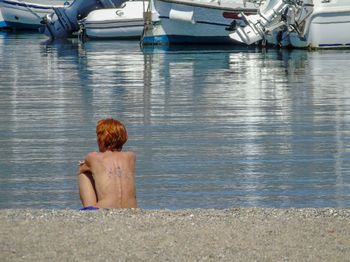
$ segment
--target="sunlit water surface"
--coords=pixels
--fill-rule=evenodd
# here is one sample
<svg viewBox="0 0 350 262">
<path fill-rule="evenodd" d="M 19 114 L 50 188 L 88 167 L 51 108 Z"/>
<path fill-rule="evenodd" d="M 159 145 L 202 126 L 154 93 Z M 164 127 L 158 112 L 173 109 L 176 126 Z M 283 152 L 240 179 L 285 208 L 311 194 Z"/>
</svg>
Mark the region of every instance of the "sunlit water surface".
<svg viewBox="0 0 350 262">
<path fill-rule="evenodd" d="M 83 44 L 75 39 L 61 42 L 47 42 L 47 38 L 39 34 L 17 33 L 0 33 L 0 208 L 80 208 L 80 202 L 77 187 L 77 164 L 87 152 L 97 150 L 95 139 L 95 124 L 102 117 L 116 117 L 126 124 L 130 137 L 124 149 L 134 151 L 137 156 L 137 192 L 139 207 L 148 209 L 219 208 L 244 207 L 350 207 L 350 67 L 350 50 L 342 50 L 309 52 L 300 50 L 289 51 L 236 48 L 180 48 L 167 50 L 163 48 L 140 48 L 138 41 L 90 41 Z"/>
</svg>

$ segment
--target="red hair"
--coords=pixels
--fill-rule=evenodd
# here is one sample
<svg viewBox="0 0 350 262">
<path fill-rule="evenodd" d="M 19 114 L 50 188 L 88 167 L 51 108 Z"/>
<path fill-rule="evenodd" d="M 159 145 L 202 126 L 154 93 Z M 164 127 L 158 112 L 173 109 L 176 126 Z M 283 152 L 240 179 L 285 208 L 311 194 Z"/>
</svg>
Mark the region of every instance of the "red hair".
<svg viewBox="0 0 350 262">
<path fill-rule="evenodd" d="M 123 146 L 127 140 L 128 136 L 127 131 L 124 125 L 119 121 L 111 118 L 106 118 L 108 119 L 103 119 L 97 122 L 96 131 L 97 136 L 97 140 L 99 147 L 100 151 L 104 151 L 103 152 L 108 150 L 113 151 L 121 151 Z"/>
</svg>

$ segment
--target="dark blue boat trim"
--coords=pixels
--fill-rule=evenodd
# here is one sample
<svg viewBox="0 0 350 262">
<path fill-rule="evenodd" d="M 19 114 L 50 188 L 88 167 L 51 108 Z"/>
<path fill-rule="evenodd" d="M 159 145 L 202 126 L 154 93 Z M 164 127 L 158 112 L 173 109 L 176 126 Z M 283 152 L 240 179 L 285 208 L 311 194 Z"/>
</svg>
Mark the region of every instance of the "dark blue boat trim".
<svg viewBox="0 0 350 262">
<path fill-rule="evenodd" d="M 195 23 L 198 24 L 216 25 L 217 26 L 230 26 L 230 23 L 219 23 L 204 21 L 197 21 L 196 19 Z M 159 16 L 159 18 L 164 19 L 171 19 L 167 16 Z"/>
<path fill-rule="evenodd" d="M 7 21 L 6 23 L 6 27 L 9 28 L 25 29 L 32 30 L 39 30 L 37 29 L 43 25 L 24 24 L 24 23 L 11 22 Z"/>
<path fill-rule="evenodd" d="M 235 42 L 228 36 L 216 36 L 206 37 L 194 36 L 174 35 L 163 35 L 159 36 L 144 36 L 142 40 L 143 44 L 197 44 L 232 44 Z"/>
<path fill-rule="evenodd" d="M 333 47 L 344 46 L 344 44 L 321 44 L 318 46 L 323 47 Z"/>
<path fill-rule="evenodd" d="M 8 25 L 5 21 L 1 21 L 0 24 L 0 28 L 4 28 L 8 27 Z"/>
</svg>

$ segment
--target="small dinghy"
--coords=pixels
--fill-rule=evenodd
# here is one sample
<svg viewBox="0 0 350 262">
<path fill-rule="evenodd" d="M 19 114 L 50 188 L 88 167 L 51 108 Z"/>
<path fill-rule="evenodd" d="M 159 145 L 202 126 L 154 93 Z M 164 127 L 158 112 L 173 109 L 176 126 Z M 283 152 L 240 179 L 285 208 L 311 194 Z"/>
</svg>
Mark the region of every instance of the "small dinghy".
<svg viewBox="0 0 350 262">
<path fill-rule="evenodd" d="M 117 8 L 122 5 L 124 0 L 74 0 L 69 6 L 53 8 L 53 12 L 51 14 L 47 15 L 42 18 L 41 22 L 43 26 L 40 31 L 51 38 L 55 39 L 71 37 L 73 33 L 77 32 L 79 29 L 79 21 L 85 18 L 88 14 L 94 10 L 109 8 Z"/>
<path fill-rule="evenodd" d="M 129 1 L 122 4 L 119 8 L 105 9 L 101 9 L 90 12 L 86 18 L 80 21 L 82 32 L 85 37 L 96 39 L 123 39 L 140 38 L 143 32 L 144 26 L 144 13 L 147 9 L 149 3 L 145 1 Z"/>
</svg>

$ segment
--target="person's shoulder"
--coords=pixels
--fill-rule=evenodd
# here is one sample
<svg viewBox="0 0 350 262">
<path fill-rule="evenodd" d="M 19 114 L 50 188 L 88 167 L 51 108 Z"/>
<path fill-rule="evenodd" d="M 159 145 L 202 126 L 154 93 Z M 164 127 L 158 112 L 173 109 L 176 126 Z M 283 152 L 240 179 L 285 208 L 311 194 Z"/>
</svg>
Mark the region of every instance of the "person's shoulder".
<svg viewBox="0 0 350 262">
<path fill-rule="evenodd" d="M 99 158 L 101 154 L 98 152 L 94 152 L 96 151 L 92 152 L 91 152 L 86 155 L 85 159 L 88 159 L 86 160 L 90 159 L 90 160 Z"/>
<path fill-rule="evenodd" d="M 99 152 L 93 151 L 91 152 L 90 152 L 86 155 L 89 156 L 97 156 L 101 153 Z"/>
<path fill-rule="evenodd" d="M 136 157 L 135 153 L 131 151 L 122 151 L 124 152 L 119 152 L 121 153 L 126 157 L 130 159 L 135 159 Z"/>
</svg>

